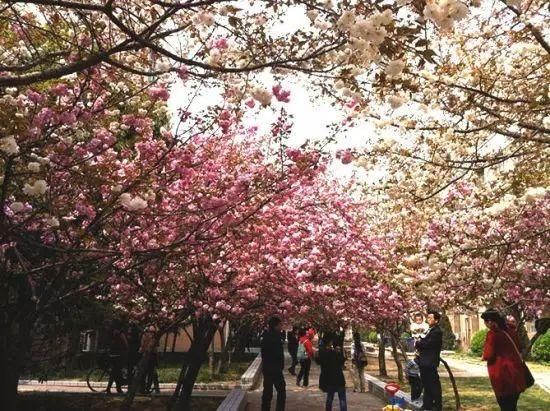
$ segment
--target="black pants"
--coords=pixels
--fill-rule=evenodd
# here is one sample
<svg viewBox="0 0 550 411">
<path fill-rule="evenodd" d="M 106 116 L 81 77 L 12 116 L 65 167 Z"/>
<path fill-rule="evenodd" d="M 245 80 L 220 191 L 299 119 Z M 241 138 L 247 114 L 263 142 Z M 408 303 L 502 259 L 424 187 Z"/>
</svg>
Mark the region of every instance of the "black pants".
<svg viewBox="0 0 550 411">
<path fill-rule="evenodd" d="M 311 364 L 311 359 L 307 358 L 304 360 L 300 361 L 300 365 L 301 365 L 299 373 L 297 377 L 297 385 L 299 385 L 303 378 L 303 386 L 306 387 L 309 385 L 309 376 Z"/>
<path fill-rule="evenodd" d="M 420 398 L 423 389 L 421 380 L 419 376 L 408 375 L 408 379 L 409 377 L 409 382 L 411 386 L 411 399 L 414 401 Z"/>
<path fill-rule="evenodd" d="M 150 355 L 148 363 L 146 367 L 144 375 L 143 387 L 147 393 L 153 388 L 155 392 L 159 393 L 159 381 L 158 374 L 156 370 L 157 364 L 157 353 L 153 351 Z"/>
<path fill-rule="evenodd" d="M 263 373 L 263 378 L 262 411 L 269 411 L 271 407 L 271 403 L 273 396 L 273 387 L 275 387 L 277 394 L 276 407 L 276 411 L 285 411 L 286 395 L 286 385 L 282 371 L 275 373 Z"/>
<path fill-rule="evenodd" d="M 111 354 L 109 357 L 111 369 L 111 373 L 109 379 L 107 387 L 107 392 L 111 389 L 113 382 L 115 383 L 117 392 L 121 393 L 122 391 L 123 380 L 122 371 L 123 362 L 122 355 L 115 354 Z"/>
<path fill-rule="evenodd" d="M 292 363 L 290 367 L 289 368 L 289 372 L 290 370 L 291 374 L 295 374 L 296 366 L 298 364 L 297 355 L 297 348 L 299 347 L 290 347 L 289 346 L 288 351 L 292 359 Z"/>
<path fill-rule="evenodd" d="M 135 367 L 136 367 L 140 359 L 140 354 L 138 353 L 129 353 L 128 357 L 127 368 L 127 381 L 130 382 L 133 380 Z"/>
<path fill-rule="evenodd" d="M 516 411 L 518 410 L 517 405 L 519 399 L 520 393 L 512 395 L 497 397 L 497 401 L 500 407 L 501 411 Z"/>
<path fill-rule="evenodd" d="M 420 374 L 424 392 L 422 409 L 427 410 L 440 411 L 442 408 L 442 396 L 441 385 L 438 373 L 436 367 L 420 367 Z"/>
</svg>

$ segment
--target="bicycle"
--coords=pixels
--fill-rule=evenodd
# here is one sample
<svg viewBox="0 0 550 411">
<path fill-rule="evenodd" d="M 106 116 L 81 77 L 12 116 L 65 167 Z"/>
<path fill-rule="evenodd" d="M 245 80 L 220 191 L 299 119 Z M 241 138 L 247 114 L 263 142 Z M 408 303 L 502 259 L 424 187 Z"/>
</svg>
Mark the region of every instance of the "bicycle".
<svg viewBox="0 0 550 411">
<path fill-rule="evenodd" d="M 88 388 L 93 392 L 99 392 L 97 393 L 107 392 L 107 385 L 112 373 L 111 361 L 106 361 L 119 356 L 113 355 L 108 355 L 103 357 L 99 361 L 100 365 L 90 369 L 87 375 L 86 380 Z M 128 386 L 128 380 L 126 370 L 122 369 L 122 379 L 121 386 Z M 153 387 L 149 384 L 141 390 L 143 393 L 148 394 L 152 393 Z"/>
</svg>

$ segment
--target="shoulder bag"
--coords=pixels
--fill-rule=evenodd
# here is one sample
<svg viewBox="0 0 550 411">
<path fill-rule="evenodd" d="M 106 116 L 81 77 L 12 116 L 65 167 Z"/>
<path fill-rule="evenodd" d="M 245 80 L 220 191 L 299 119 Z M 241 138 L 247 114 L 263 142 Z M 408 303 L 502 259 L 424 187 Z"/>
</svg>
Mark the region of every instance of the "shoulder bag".
<svg viewBox="0 0 550 411">
<path fill-rule="evenodd" d="M 533 376 L 525 362 L 515 342 L 509 334 L 508 334 L 505 330 L 504 333 L 508 338 L 515 349 L 517 354 L 519 357 L 522 364 L 526 383 L 526 385 L 528 388 L 534 385 L 535 380 Z"/>
</svg>

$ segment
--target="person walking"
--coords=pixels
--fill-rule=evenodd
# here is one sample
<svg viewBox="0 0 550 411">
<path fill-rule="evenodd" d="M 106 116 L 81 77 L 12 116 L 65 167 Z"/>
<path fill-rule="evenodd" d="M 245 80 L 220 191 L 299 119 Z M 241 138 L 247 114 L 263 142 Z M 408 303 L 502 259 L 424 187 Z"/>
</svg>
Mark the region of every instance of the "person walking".
<svg viewBox="0 0 550 411">
<path fill-rule="evenodd" d="M 141 339 L 139 327 L 134 323 L 129 325 L 127 337 L 128 345 L 127 375 L 127 379 L 129 382 L 133 380 L 134 372 L 135 368 L 140 360 L 140 355 L 139 351 L 140 345 L 140 339 Z"/>
<path fill-rule="evenodd" d="M 292 359 L 292 363 L 288 370 L 291 375 L 296 376 L 296 365 L 298 364 L 297 355 L 298 346 L 297 327 L 293 327 L 292 330 L 287 333 L 287 337 L 288 351 Z"/>
<path fill-rule="evenodd" d="M 435 311 L 429 311 L 427 317 L 427 321 L 429 328 L 425 335 L 416 342 L 415 346 L 418 352 L 418 356 L 415 361 L 419 366 L 421 382 L 424 390 L 423 399 L 422 410 L 442 411 L 442 396 L 441 385 L 437 369 L 440 362 L 440 355 L 442 347 L 442 331 L 439 325 L 441 314 Z"/>
<path fill-rule="evenodd" d="M 318 360 L 321 370 L 319 381 L 319 388 L 327 394 L 325 408 L 326 411 L 331 411 L 335 394 L 338 393 L 339 403 L 341 411 L 347 411 L 346 390 L 346 383 L 343 370 L 345 359 L 341 347 L 337 345 L 336 337 L 332 334 L 328 334 L 323 337 L 323 348 L 319 350 Z"/>
<path fill-rule="evenodd" d="M 276 411 L 284 411 L 286 400 L 286 385 L 283 373 L 284 365 L 284 351 L 283 342 L 281 338 L 282 320 L 276 316 L 272 316 L 268 322 L 268 330 L 263 334 L 261 344 L 262 371 L 263 377 L 262 411 L 269 411 L 271 407 L 271 403 L 273 396 L 273 387 L 277 390 Z"/>
<path fill-rule="evenodd" d="M 358 387 L 359 392 L 365 392 L 365 381 L 364 370 L 368 363 L 366 354 L 363 345 L 361 341 L 361 336 L 359 332 L 353 332 L 352 359 L 352 363 L 355 372 L 358 378 L 359 386 L 355 389 L 356 391 Z"/>
<path fill-rule="evenodd" d="M 308 387 L 309 383 L 309 375 L 311 366 L 311 362 L 314 356 L 315 352 L 314 347 L 313 349 L 312 339 L 314 335 L 310 332 L 306 332 L 303 328 L 299 333 L 299 344 L 297 352 L 297 358 L 300 363 L 300 370 L 298 374 L 297 379 L 296 385 L 299 387 L 303 379 L 303 387 Z"/>
<path fill-rule="evenodd" d="M 112 323 L 112 327 L 110 339 L 109 356 L 111 371 L 107 387 L 107 393 L 111 393 L 111 388 L 114 381 L 117 393 L 121 394 L 123 382 L 122 370 L 124 359 L 128 349 L 128 344 L 126 336 L 122 330 L 122 322 L 118 319 L 114 319 Z"/>
<path fill-rule="evenodd" d="M 508 327 L 503 317 L 495 309 L 488 309 L 481 316 L 489 330 L 486 337 L 482 359 L 487 362 L 489 378 L 498 403 L 502 411 L 517 411 L 517 404 L 521 393 L 527 389 L 526 370 L 520 352 L 520 348 L 519 339 L 515 331 L 512 327 Z"/>
<path fill-rule="evenodd" d="M 142 337 L 139 352 L 143 355 L 149 355 L 142 382 L 142 392 L 149 392 L 152 386 L 155 394 L 160 394 L 159 381 L 158 373 L 156 369 L 158 362 L 157 350 L 158 346 L 155 336 L 158 330 L 154 325 L 150 325 L 145 331 Z"/>
</svg>

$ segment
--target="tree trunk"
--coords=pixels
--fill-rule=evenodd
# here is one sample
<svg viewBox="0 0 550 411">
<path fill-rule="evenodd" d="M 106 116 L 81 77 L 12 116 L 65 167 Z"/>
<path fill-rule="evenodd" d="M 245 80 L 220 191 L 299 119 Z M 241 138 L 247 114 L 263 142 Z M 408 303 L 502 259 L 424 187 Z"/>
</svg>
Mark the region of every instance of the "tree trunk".
<svg viewBox="0 0 550 411">
<path fill-rule="evenodd" d="M 396 339 L 394 335 L 392 333 L 391 336 L 392 355 L 396 364 L 398 373 L 398 379 L 400 383 L 404 382 L 403 367 L 403 366 L 398 356 Z"/>
<path fill-rule="evenodd" d="M 26 315 L 22 314 L 10 319 L 8 315 L 4 317 L 0 316 L 0 399 L 3 411 L 17 411 L 18 384 L 21 373 L 29 357 L 31 349 L 31 337 L 30 332 L 35 323 L 35 318 L 30 314 Z"/>
<path fill-rule="evenodd" d="M 17 394 L 19 375 L 19 368 L 15 362 L 3 353 L 0 353 L 0 397 L 2 400 L 2 409 L 6 411 L 17 411 Z"/>
<path fill-rule="evenodd" d="M 190 411 L 190 401 L 194 385 L 200 369 L 207 355 L 208 348 L 212 342 L 214 336 L 217 329 L 217 323 L 213 320 L 209 318 L 201 318 L 194 334 L 193 342 L 189 351 L 188 360 L 185 368 L 180 375 L 180 381 L 178 381 L 178 386 L 173 396 L 178 398 L 174 405 L 170 407 L 172 411 Z"/>
<path fill-rule="evenodd" d="M 443 364 L 447 371 L 452 385 L 455 398 L 455 409 L 458 411 L 462 409 L 459 394 L 458 388 L 457 387 L 455 378 L 448 363 L 442 359 L 441 358 L 441 363 Z"/>
<path fill-rule="evenodd" d="M 251 337 L 252 333 L 251 327 L 246 324 L 242 324 L 236 332 L 236 341 L 234 353 L 239 354 L 244 354 L 245 351 Z"/>
<path fill-rule="evenodd" d="M 176 409 L 176 403 L 181 391 L 183 384 L 186 372 L 189 365 L 189 357 L 190 353 L 189 351 L 187 356 L 186 356 L 181 368 L 176 387 L 170 399 L 167 409 L 171 411 Z"/>
<path fill-rule="evenodd" d="M 385 352 L 384 337 L 383 330 L 381 329 L 377 329 L 377 331 L 380 335 L 380 338 L 378 342 L 378 355 L 379 371 L 379 375 L 383 377 L 387 377 L 388 376 L 386 367 L 385 358 Z"/>
<path fill-rule="evenodd" d="M 225 371 L 227 371 L 231 365 L 232 361 L 232 357 L 234 344 L 234 335 L 233 328 L 229 326 L 228 331 L 228 337 L 226 346 L 227 358 L 227 362 L 225 366 Z"/>
<path fill-rule="evenodd" d="M 144 378 L 145 370 L 151 354 L 152 353 L 148 352 L 143 354 L 139 362 L 138 361 L 137 369 L 129 386 L 127 394 L 120 408 L 121 411 L 127 411 L 131 410 L 132 403 L 139 388 L 141 388 Z"/>
<path fill-rule="evenodd" d="M 219 329 L 220 339 L 220 357 L 218 363 L 217 362 L 216 374 L 224 373 L 228 368 L 228 351 L 229 343 L 226 344 L 225 336 L 224 334 L 225 326 Z"/>
<path fill-rule="evenodd" d="M 208 354 L 209 365 L 209 369 L 210 377 L 213 378 L 215 374 L 215 368 L 214 349 L 214 342 L 212 341 L 211 345 L 210 343 L 210 348 Z"/>
</svg>

